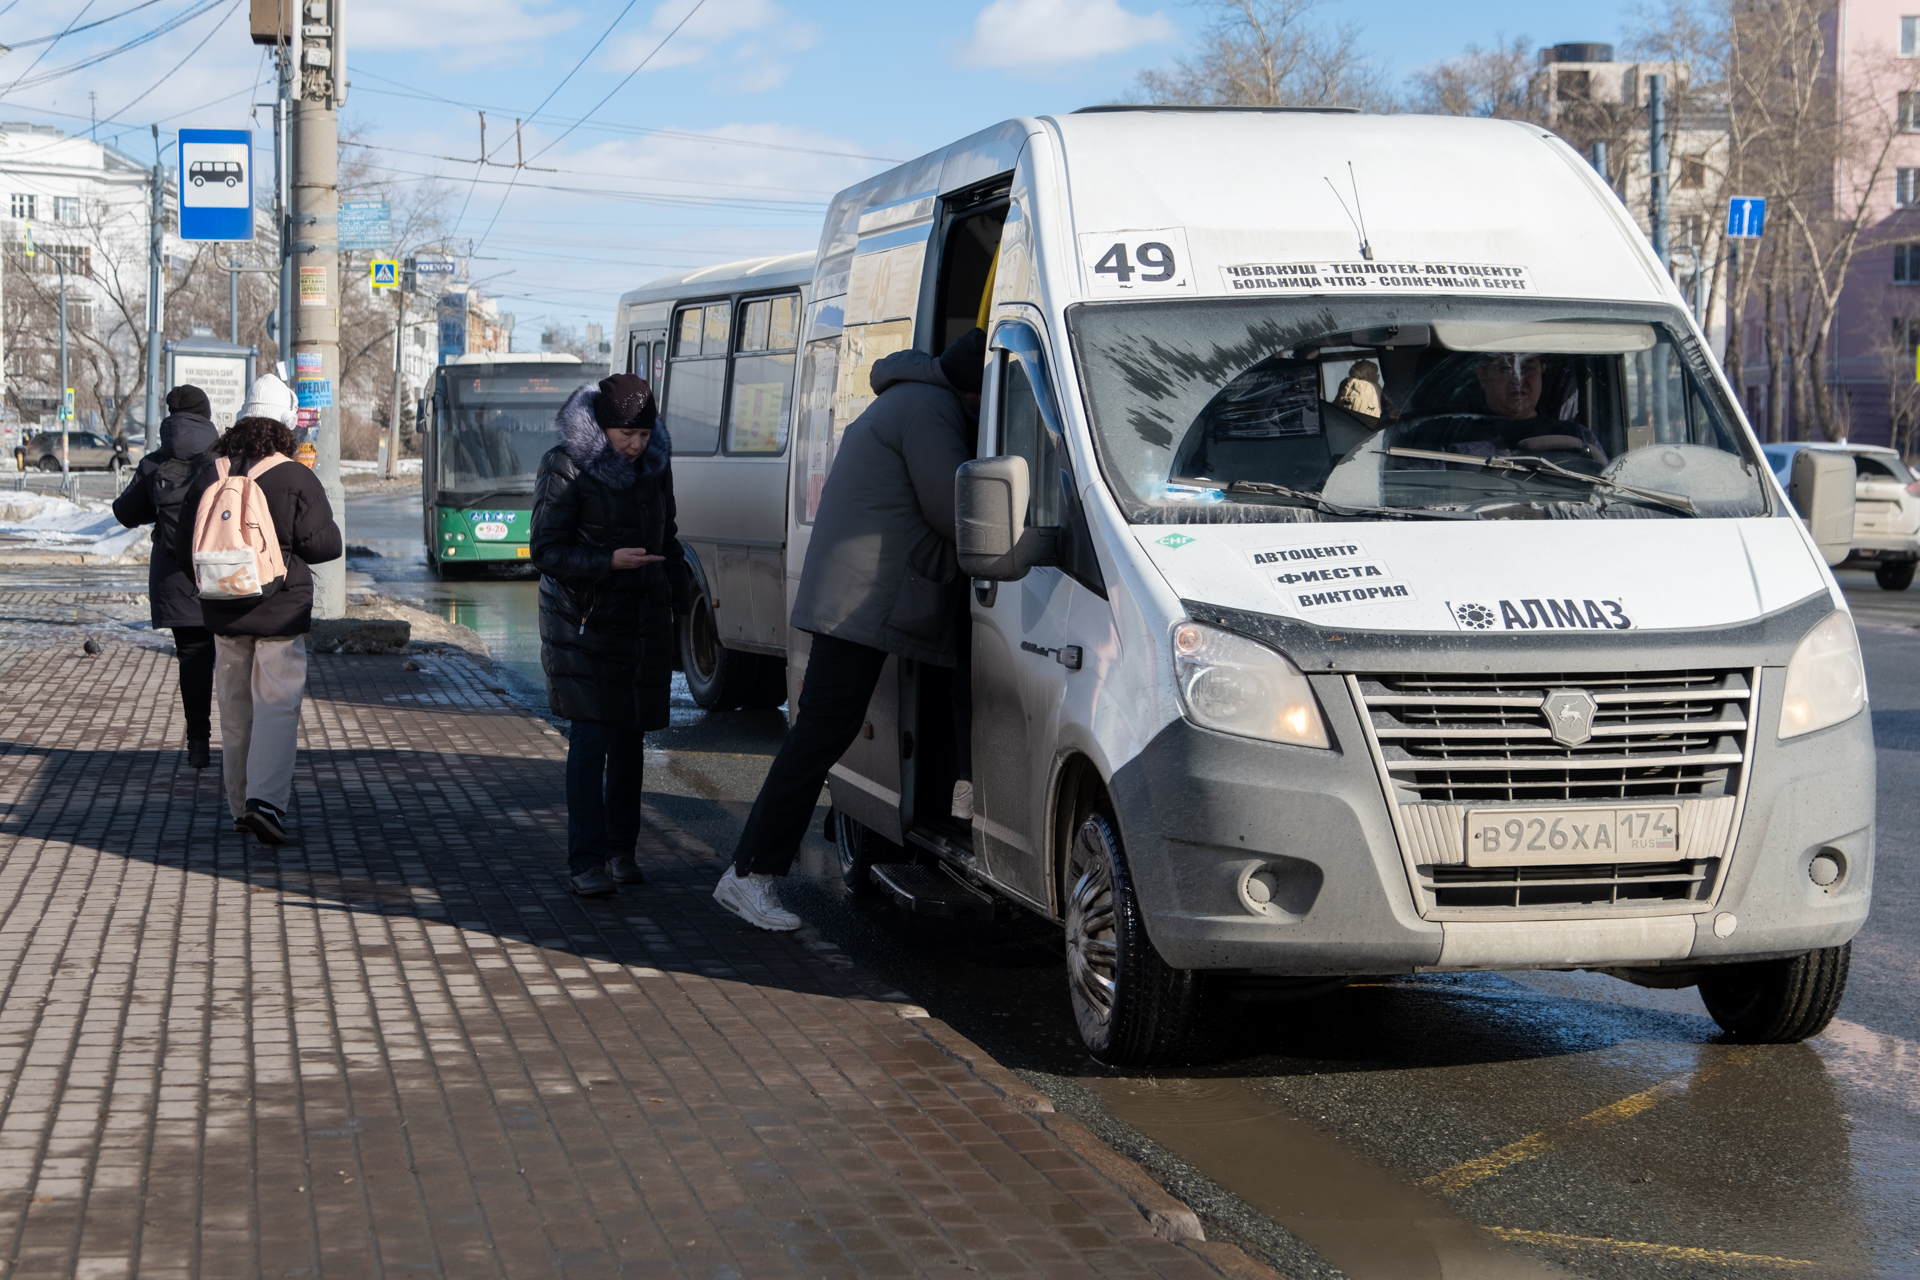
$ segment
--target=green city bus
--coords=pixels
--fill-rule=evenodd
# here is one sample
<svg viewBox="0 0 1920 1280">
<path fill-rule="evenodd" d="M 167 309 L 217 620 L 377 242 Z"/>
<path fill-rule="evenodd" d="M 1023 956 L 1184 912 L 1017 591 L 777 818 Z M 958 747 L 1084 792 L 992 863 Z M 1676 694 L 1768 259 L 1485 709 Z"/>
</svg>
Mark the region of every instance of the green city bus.
<svg viewBox="0 0 1920 1280">
<path fill-rule="evenodd" d="M 571 392 L 606 375 L 605 364 L 585 364 L 572 355 L 541 353 L 455 355 L 436 368 L 431 398 L 422 400 L 416 422 L 422 436 L 423 529 L 429 566 L 442 577 L 460 574 L 466 567 L 528 562 L 534 484 L 541 456 L 558 441 L 554 418 Z"/>
</svg>

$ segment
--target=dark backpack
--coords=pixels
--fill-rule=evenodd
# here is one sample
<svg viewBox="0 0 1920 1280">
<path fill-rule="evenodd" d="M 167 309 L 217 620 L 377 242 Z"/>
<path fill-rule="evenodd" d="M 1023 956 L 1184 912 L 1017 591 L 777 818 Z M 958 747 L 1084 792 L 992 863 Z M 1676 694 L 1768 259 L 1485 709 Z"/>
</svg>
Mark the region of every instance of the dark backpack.
<svg viewBox="0 0 1920 1280">
<path fill-rule="evenodd" d="M 160 463 L 153 474 L 151 485 L 153 501 L 156 513 L 154 545 L 171 548 L 177 545 L 177 529 L 188 491 L 195 476 L 209 455 L 205 452 L 185 458 L 174 457 Z"/>
</svg>

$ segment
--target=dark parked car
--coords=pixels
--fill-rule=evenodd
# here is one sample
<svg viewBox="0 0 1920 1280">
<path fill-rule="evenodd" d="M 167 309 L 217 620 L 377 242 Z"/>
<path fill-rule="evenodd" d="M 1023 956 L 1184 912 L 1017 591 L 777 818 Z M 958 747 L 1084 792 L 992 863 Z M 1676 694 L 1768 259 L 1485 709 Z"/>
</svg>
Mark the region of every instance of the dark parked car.
<svg viewBox="0 0 1920 1280">
<path fill-rule="evenodd" d="M 94 432 L 74 431 L 68 434 L 68 467 L 72 470 L 119 470 L 132 466 L 135 458 L 125 438 L 115 439 Z M 21 460 L 23 469 L 34 468 L 50 472 L 61 471 L 61 432 L 43 432 L 30 437 L 23 447 Z"/>
</svg>

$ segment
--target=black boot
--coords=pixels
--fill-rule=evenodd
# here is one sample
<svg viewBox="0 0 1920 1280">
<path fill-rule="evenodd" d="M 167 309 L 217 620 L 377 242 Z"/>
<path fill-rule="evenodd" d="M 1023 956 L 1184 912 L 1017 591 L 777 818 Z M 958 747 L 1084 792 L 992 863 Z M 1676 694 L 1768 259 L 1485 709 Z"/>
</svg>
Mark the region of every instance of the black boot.
<svg viewBox="0 0 1920 1280">
<path fill-rule="evenodd" d="M 197 770 L 207 768 L 210 763 L 210 741 L 206 738 L 190 738 L 187 753 L 187 762 L 190 767 Z"/>
</svg>

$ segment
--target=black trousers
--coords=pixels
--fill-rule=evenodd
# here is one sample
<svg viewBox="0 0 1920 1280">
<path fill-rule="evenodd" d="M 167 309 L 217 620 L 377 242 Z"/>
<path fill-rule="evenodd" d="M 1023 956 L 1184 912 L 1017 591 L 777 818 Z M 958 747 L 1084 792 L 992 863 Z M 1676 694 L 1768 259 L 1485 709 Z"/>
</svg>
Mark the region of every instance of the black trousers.
<svg viewBox="0 0 1920 1280">
<path fill-rule="evenodd" d="M 615 729 L 599 722 L 575 720 L 570 725 L 566 775 L 566 792 L 568 807 L 568 860 L 570 874 L 578 875 L 603 865 L 614 856 L 632 856 L 636 849 L 641 820 L 643 773 L 643 739 L 640 731 Z"/>
<path fill-rule="evenodd" d="M 215 644 L 212 632 L 204 627 L 172 627 L 177 658 L 180 693 L 189 741 L 208 741 L 211 736 L 211 709 L 215 660 Z"/>
<path fill-rule="evenodd" d="M 746 821 L 733 863 L 740 874 L 786 875 L 809 828 L 820 791 L 831 769 L 857 737 L 887 656 L 884 651 L 827 636 L 814 636 L 795 722 L 787 733 Z"/>
</svg>

